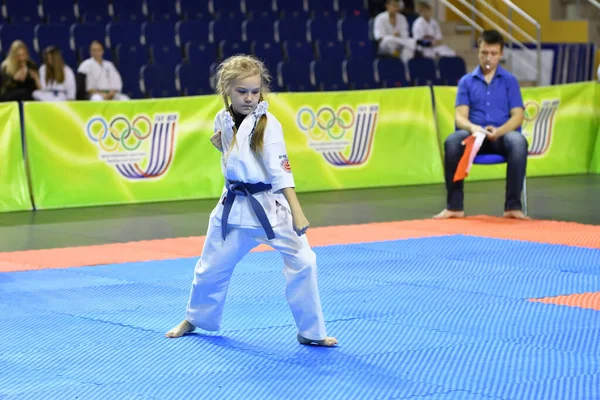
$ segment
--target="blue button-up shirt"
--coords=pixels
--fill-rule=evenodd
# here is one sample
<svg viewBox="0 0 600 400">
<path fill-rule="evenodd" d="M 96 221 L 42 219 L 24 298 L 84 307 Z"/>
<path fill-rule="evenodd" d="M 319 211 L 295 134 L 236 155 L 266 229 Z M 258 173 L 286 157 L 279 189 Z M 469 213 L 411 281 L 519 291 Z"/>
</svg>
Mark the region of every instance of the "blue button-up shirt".
<svg viewBox="0 0 600 400">
<path fill-rule="evenodd" d="M 471 73 L 467 74 L 461 78 L 458 84 L 458 89 L 455 106 L 465 105 L 469 106 L 469 120 L 473 123 L 483 127 L 490 125 L 497 127 L 501 126 L 510 119 L 510 110 L 519 107 L 524 108 L 522 97 L 517 79 L 510 73 L 500 66 L 498 66 L 495 74 L 489 85 L 486 81 L 479 65 Z M 520 126 L 517 130 L 521 130 Z"/>
</svg>

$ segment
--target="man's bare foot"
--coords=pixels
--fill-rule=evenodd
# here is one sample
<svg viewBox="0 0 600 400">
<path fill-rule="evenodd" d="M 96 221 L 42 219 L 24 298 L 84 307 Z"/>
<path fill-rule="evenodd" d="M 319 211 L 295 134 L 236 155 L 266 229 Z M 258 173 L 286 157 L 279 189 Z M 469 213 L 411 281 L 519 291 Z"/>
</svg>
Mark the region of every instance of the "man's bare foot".
<svg viewBox="0 0 600 400">
<path fill-rule="evenodd" d="M 165 335 L 168 338 L 178 338 L 182 336 L 186 333 L 191 332 L 197 328 L 186 320 L 184 320 L 174 328 L 167 332 Z"/>
<path fill-rule="evenodd" d="M 304 337 L 299 334 L 297 334 L 297 339 L 299 343 L 305 345 L 309 345 L 313 344 L 319 346 L 332 347 L 336 345 L 338 343 L 336 338 L 334 337 L 327 337 L 321 340 L 312 340 Z"/>
<path fill-rule="evenodd" d="M 527 216 L 520 210 L 508 210 L 510 211 L 505 211 L 503 215 L 504 218 L 508 218 L 524 220 L 530 220 L 531 218 Z"/>
<path fill-rule="evenodd" d="M 433 217 L 435 219 L 444 219 L 459 218 L 463 218 L 466 216 L 465 215 L 464 211 L 453 211 L 446 209 L 445 209 Z"/>
</svg>

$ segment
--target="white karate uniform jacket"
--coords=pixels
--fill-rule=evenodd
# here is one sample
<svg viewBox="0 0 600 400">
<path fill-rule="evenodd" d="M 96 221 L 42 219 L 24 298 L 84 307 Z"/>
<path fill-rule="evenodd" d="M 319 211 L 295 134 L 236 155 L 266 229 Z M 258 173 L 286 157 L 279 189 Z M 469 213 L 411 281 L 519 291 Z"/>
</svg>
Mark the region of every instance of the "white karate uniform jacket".
<svg viewBox="0 0 600 400">
<path fill-rule="evenodd" d="M 290 168 L 281 125 L 273 114 L 266 112 L 267 122 L 264 134 L 264 144 L 262 154 L 258 155 L 250 149 L 251 134 L 257 118 L 252 114 L 246 116 L 239 128 L 236 137 L 236 142 L 232 149 L 233 137 L 233 129 L 227 122 L 229 113 L 224 109 L 216 115 L 214 122 L 214 132 L 221 131 L 221 137 L 223 150 L 222 161 L 222 172 L 226 180 L 248 183 L 264 183 L 273 185 L 271 190 L 258 193 L 253 196 L 263 207 L 271 225 L 276 226 L 280 222 L 281 216 L 277 206 L 277 202 L 289 211 L 290 207 L 281 190 L 288 187 L 295 187 L 294 179 Z M 228 218 L 228 225 L 232 225 L 244 227 L 261 227 L 259 222 L 246 196 L 236 196 L 235 200 Z M 227 192 L 227 185 L 225 185 L 220 201 L 213 213 L 213 217 L 220 221 L 223 208 L 223 200 Z"/>
</svg>

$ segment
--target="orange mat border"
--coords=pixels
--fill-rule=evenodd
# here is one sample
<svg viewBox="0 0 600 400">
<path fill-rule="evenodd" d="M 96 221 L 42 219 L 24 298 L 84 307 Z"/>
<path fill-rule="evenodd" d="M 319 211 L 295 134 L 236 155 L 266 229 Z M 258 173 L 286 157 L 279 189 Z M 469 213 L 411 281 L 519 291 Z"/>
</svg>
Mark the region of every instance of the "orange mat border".
<svg viewBox="0 0 600 400">
<path fill-rule="evenodd" d="M 340 244 L 351 244 L 461 234 L 485 237 L 584 247 L 600 249 L 600 226 L 579 224 L 579 223 L 537 220 L 527 221 L 512 220 L 486 216 L 475 216 L 462 219 L 444 220 L 416 220 L 314 228 L 310 229 L 307 234 L 312 247 Z M 205 237 L 201 236 L 97 245 L 65 248 L 8 252 L 0 252 L 0 272 L 7 272 L 53 268 L 77 267 L 118 263 L 150 261 L 200 256 Z M 270 251 L 270 247 L 262 245 L 252 251 Z"/>
</svg>

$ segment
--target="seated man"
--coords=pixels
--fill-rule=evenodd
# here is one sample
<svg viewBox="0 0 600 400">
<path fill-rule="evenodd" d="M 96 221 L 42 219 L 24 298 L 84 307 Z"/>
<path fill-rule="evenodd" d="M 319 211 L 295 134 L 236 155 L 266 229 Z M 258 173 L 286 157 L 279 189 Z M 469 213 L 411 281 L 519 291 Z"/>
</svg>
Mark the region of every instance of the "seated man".
<svg viewBox="0 0 600 400">
<path fill-rule="evenodd" d="M 454 175 L 465 148 L 461 142 L 479 130 L 487 135 L 478 154 L 486 153 L 499 154 L 507 158 L 507 171 L 506 198 L 504 208 L 504 217 L 510 218 L 527 219 L 522 210 L 521 196 L 526 169 L 528 146 L 526 139 L 520 132 L 524 116 L 524 106 L 518 82 L 514 76 L 498 65 L 503 51 L 504 41 L 500 33 L 494 30 L 483 32 L 478 44 L 479 66 L 459 80 L 456 102 L 455 123 L 459 130 L 450 135 L 444 142 L 445 156 L 444 164 L 447 195 L 447 207 L 433 218 L 457 218 L 464 217 L 463 204 L 463 181 L 452 182 Z"/>
<path fill-rule="evenodd" d="M 122 89 L 122 78 L 112 62 L 103 59 L 104 49 L 102 44 L 97 41 L 92 41 L 90 48 L 90 53 L 91 57 L 83 61 L 80 65 L 77 72 L 86 76 L 86 91 L 89 99 L 93 101 L 114 100 L 130 100 L 127 95 L 120 93 Z"/>
<path fill-rule="evenodd" d="M 414 21 L 412 28 L 412 37 L 418 41 L 425 41 L 431 43 L 431 47 L 419 47 L 419 51 L 421 51 L 424 57 L 434 58 L 436 57 L 449 57 L 457 55 L 451 48 L 443 43 L 443 38 L 440 26 L 436 20 L 432 18 L 432 9 L 430 4 L 424 1 L 420 1 L 417 6 L 417 9 L 420 16 Z"/>
<path fill-rule="evenodd" d="M 401 6 L 399 0 L 387 0 L 385 4 L 387 11 L 381 13 L 374 18 L 373 31 L 374 38 L 378 43 L 378 51 L 380 55 L 399 57 L 406 63 L 414 57 L 416 46 L 416 41 L 409 36 L 409 25 L 405 16 L 400 13 Z"/>
</svg>

